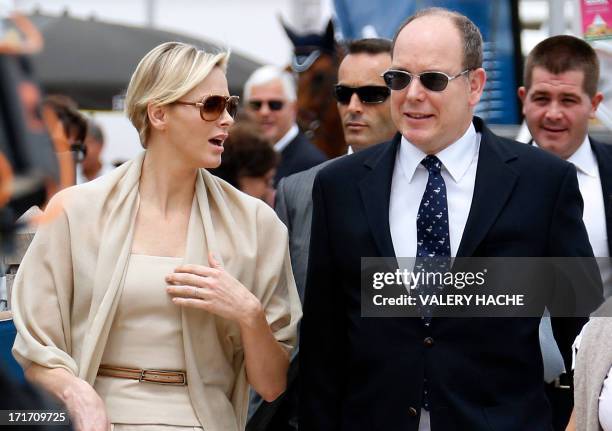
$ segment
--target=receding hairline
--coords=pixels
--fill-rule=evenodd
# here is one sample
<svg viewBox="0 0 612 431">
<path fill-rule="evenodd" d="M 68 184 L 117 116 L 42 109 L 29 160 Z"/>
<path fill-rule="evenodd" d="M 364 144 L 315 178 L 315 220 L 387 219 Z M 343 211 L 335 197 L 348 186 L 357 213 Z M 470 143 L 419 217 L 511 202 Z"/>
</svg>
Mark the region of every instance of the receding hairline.
<svg viewBox="0 0 612 431">
<path fill-rule="evenodd" d="M 462 15 L 456 12 L 440 8 L 431 8 L 418 12 L 407 19 L 402 23 L 396 32 L 392 40 L 390 53 L 392 58 L 394 53 L 397 40 L 402 32 L 411 24 L 423 19 L 441 19 L 449 23 L 454 30 L 459 38 L 461 44 L 464 45 L 463 36 L 459 27 L 455 19 L 463 17 Z"/>
<path fill-rule="evenodd" d="M 461 31 L 457 25 L 453 20 L 451 15 L 433 14 L 431 15 L 425 15 L 417 17 L 411 21 L 406 23 L 402 28 L 398 30 L 396 35 L 393 39 L 391 47 L 391 58 L 393 58 L 395 51 L 395 47 L 400 36 L 404 30 L 412 24 L 416 23 L 417 21 L 428 20 L 426 19 L 440 20 L 440 19 L 449 24 L 450 28 L 452 28 L 462 48 L 464 43 L 463 38 Z"/>
</svg>

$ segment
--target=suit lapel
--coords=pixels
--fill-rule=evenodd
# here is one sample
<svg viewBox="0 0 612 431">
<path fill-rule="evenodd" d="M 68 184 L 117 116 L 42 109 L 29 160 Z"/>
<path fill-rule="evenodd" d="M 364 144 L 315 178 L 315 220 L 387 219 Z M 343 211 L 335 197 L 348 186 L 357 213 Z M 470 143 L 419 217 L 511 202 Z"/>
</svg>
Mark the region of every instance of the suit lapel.
<svg viewBox="0 0 612 431">
<path fill-rule="evenodd" d="M 605 210 L 606 223 L 606 227 L 608 235 L 608 247 L 610 255 L 612 256 L 612 238 L 610 237 L 612 234 L 612 147 L 608 148 L 603 146 L 607 145 L 591 140 L 591 146 L 595 154 L 597 160 L 599 171 Z"/>
<path fill-rule="evenodd" d="M 507 165 L 508 161 L 515 159 L 516 155 L 507 152 L 496 142 L 498 138 L 489 131 L 478 118 L 474 118 L 476 129 L 481 132 L 481 142 L 473 196 L 469 214 L 457 254 L 458 257 L 468 257 L 472 255 L 484 238 L 506 203 L 510 196 L 519 175 Z"/>
<path fill-rule="evenodd" d="M 389 204 L 392 178 L 397 150 L 402 136 L 398 134 L 393 140 L 381 145 L 383 149 L 364 162 L 365 167 L 370 170 L 359 183 L 360 190 L 369 226 L 381 257 L 395 257 L 389 223 Z"/>
</svg>

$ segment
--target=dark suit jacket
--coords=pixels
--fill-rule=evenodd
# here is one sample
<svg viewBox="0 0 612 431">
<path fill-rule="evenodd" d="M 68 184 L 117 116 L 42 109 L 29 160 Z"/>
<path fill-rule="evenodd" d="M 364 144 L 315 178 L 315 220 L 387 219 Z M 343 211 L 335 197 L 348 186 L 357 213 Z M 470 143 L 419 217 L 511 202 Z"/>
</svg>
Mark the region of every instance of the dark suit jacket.
<svg viewBox="0 0 612 431">
<path fill-rule="evenodd" d="M 324 154 L 318 148 L 314 146 L 302 132 L 299 132 L 297 136 L 281 151 L 281 159 L 277 169 L 274 181 L 275 188 L 281 178 L 288 176 L 292 174 L 306 170 L 327 160 Z"/>
<path fill-rule="evenodd" d="M 602 192 L 605 209 L 606 222 L 606 226 L 609 237 L 608 238 L 609 255 L 612 256 L 612 173 L 612 145 L 599 142 L 589 137 L 592 149 L 596 158 L 600 174 L 600 179 L 602 188 Z M 588 202 L 584 204 L 588 206 Z"/>
<path fill-rule="evenodd" d="M 315 178 L 320 170 L 338 159 L 332 159 L 299 173 L 281 179 L 276 190 L 275 203 L 275 211 L 279 218 L 287 227 L 289 231 L 289 238 L 290 252 L 293 272 L 300 299 L 303 301 L 309 250 L 312 214 L 312 190 Z"/>
<path fill-rule="evenodd" d="M 603 199 L 605 208 L 606 222 L 606 226 L 608 234 L 608 245 L 610 257 L 612 255 L 612 145 L 598 142 L 590 138 L 591 146 L 596 157 L 599 169 L 602 188 Z"/>
<path fill-rule="evenodd" d="M 550 409 L 544 392 L 542 360 L 538 334 L 539 318 L 436 318 L 428 328 L 417 318 L 361 318 L 360 313 L 360 257 L 395 256 L 388 219 L 391 182 L 400 135 L 393 140 L 341 159 L 320 171 L 314 183 L 312 234 L 300 344 L 300 431 L 417 430 L 424 378 L 428 381 L 431 406 L 431 427 L 433 431 L 471 430 L 520 431 L 550 429 Z M 593 256 L 582 219 L 582 204 L 574 166 L 537 149 L 492 135 L 479 118 L 474 119 L 476 130 L 482 134 L 473 200 L 457 256 Z M 559 346 L 568 349 L 582 322 L 569 318 Z M 593 308 L 602 300 L 600 286 L 590 291 Z M 561 326 L 559 319 L 553 319 L 553 326 Z"/>
</svg>

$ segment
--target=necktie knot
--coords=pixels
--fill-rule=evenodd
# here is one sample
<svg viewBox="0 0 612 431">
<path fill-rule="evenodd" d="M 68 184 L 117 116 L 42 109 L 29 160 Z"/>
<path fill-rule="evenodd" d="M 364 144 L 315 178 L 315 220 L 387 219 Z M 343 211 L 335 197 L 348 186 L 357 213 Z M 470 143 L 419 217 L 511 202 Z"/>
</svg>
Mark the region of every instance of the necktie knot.
<svg viewBox="0 0 612 431">
<path fill-rule="evenodd" d="M 427 169 L 430 174 L 439 174 L 441 171 L 442 166 L 442 162 L 435 156 L 431 155 L 427 155 L 421 162 L 422 165 Z"/>
</svg>

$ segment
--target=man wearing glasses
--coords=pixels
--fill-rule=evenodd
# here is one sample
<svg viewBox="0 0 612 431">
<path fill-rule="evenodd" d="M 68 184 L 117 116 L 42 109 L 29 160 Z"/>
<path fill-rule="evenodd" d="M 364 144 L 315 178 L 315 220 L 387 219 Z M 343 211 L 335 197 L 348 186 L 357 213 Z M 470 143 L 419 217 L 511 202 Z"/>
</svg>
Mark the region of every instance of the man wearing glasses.
<svg viewBox="0 0 612 431">
<path fill-rule="evenodd" d="M 390 90 L 391 117 L 400 133 L 391 140 L 337 161 L 319 171 L 313 187 L 312 229 L 300 342 L 300 431 L 363 430 L 449 431 L 458 430 L 543 430 L 551 428 L 550 408 L 544 391 L 537 318 L 443 318 L 361 317 L 361 259 L 365 257 L 593 256 L 581 217 L 581 204 L 574 166 L 538 150 L 496 136 L 473 114 L 487 80 L 482 64 L 482 38 L 476 26 L 466 16 L 436 7 L 418 12 L 403 24 L 395 35 L 391 68 L 382 75 Z M 579 319 L 568 319 L 558 343 L 568 348 L 580 327 Z M 601 299 L 600 285 L 584 285 L 593 309 Z"/>
<path fill-rule="evenodd" d="M 338 72 L 338 83 L 334 89 L 346 141 L 349 146 L 349 153 L 356 152 L 391 139 L 396 132 L 395 126 L 391 119 L 389 100 L 390 91 L 380 75 L 391 66 L 391 40 L 371 38 L 352 41 L 347 46 L 348 53 L 341 62 Z M 293 272 L 300 297 L 303 301 L 310 237 L 310 227 L 312 216 L 312 188 L 315 177 L 319 170 L 331 163 L 334 159 L 282 179 L 278 185 L 276 196 L 275 211 L 289 229 L 290 251 Z M 297 373 L 297 358 L 293 358 L 289 373 L 288 388 L 285 395 L 275 402 L 261 404 L 260 397 L 255 397 L 251 404 L 251 413 L 258 407 L 247 429 L 277 429 L 273 427 L 266 428 L 271 422 L 277 424 L 280 418 L 289 418 L 289 429 L 297 429 L 297 383 L 294 378 Z"/>
<path fill-rule="evenodd" d="M 305 135 L 300 132 L 296 123 L 297 108 L 295 84 L 292 77 L 289 73 L 269 64 L 258 69 L 246 81 L 244 89 L 244 97 L 248 116 L 258 125 L 262 134 L 274 144 L 275 150 L 279 152 L 281 157 L 274 180 L 275 187 L 281 178 L 310 168 L 326 160 L 325 155 L 309 141 Z"/>
</svg>

